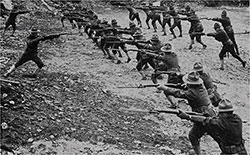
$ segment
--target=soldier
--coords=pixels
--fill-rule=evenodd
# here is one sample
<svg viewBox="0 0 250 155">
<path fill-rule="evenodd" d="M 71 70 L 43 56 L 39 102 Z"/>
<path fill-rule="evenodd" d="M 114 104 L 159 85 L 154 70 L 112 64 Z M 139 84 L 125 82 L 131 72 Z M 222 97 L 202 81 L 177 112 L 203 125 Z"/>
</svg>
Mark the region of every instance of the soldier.
<svg viewBox="0 0 250 155">
<path fill-rule="evenodd" d="M 156 23 L 157 20 L 162 27 L 161 18 L 160 14 L 159 14 L 154 10 L 153 9 L 152 3 L 149 3 L 149 6 L 141 7 L 137 7 L 135 8 L 140 9 L 144 11 L 146 15 L 146 23 L 148 27 L 148 29 L 150 29 L 149 22 L 148 24 L 149 20 L 152 20 L 152 23 L 155 33 L 157 28 Z"/>
<path fill-rule="evenodd" d="M 151 14 L 152 19 L 152 23 L 154 30 L 154 32 L 157 32 L 157 28 L 156 23 L 157 20 L 162 27 L 161 17 L 159 13 L 155 10 L 152 10 L 151 12 L 152 16 Z"/>
<path fill-rule="evenodd" d="M 206 126 L 208 134 L 217 142 L 221 150 L 221 155 L 247 155 L 247 152 L 244 145 L 244 140 L 242 136 L 242 121 L 239 115 L 235 114 L 234 113 L 234 108 L 232 104 L 229 100 L 225 99 L 222 99 L 219 104 L 219 112 L 217 117 L 207 117 L 201 116 L 189 115 L 184 112 L 180 110 L 180 112 L 178 116 L 182 119 L 185 119 L 193 121 L 195 123 L 201 123 L 205 126 Z"/>
<path fill-rule="evenodd" d="M 179 66 L 177 54 L 173 51 L 172 45 L 170 43 L 166 43 L 161 49 L 161 52 L 163 52 L 159 55 L 152 54 L 148 54 L 155 58 L 157 60 L 162 60 L 156 66 L 155 72 L 156 73 L 152 74 L 151 78 L 154 84 L 158 82 L 156 81 L 158 76 L 165 72 L 167 75 L 168 73 L 168 78 L 167 83 L 179 84 L 183 83 L 182 79 L 182 75 L 180 73 L 180 66 Z M 171 104 L 170 108 L 176 108 L 177 106 L 175 101 L 174 100 L 174 96 L 165 93 L 165 95 Z"/>
<path fill-rule="evenodd" d="M 234 33 L 234 31 L 232 27 L 231 22 L 229 17 L 227 17 L 227 12 L 224 10 L 223 9 L 221 16 L 221 18 L 212 18 L 211 20 L 220 22 L 222 25 L 225 31 L 230 39 L 233 43 L 236 50 L 236 54 L 240 55 L 239 54 L 238 46 L 235 40 Z"/>
<path fill-rule="evenodd" d="M 162 29 L 163 32 L 163 35 L 167 35 L 165 28 L 165 27 L 167 23 L 170 28 L 171 26 L 171 16 L 167 11 L 163 11 L 165 12 L 162 12 L 163 19 L 162 26 L 163 31 Z"/>
<path fill-rule="evenodd" d="M 234 47 L 234 45 L 230 39 L 229 38 L 226 32 L 220 28 L 220 24 L 219 23 L 215 23 L 214 26 L 214 28 L 216 32 L 214 33 L 208 33 L 207 36 L 213 36 L 217 41 L 222 42 L 223 46 L 221 51 L 219 55 L 220 61 L 221 61 L 221 65 L 220 69 L 223 70 L 224 70 L 224 57 L 228 51 L 234 58 L 235 58 L 241 62 L 243 67 L 247 66 L 246 65 L 246 61 L 243 61 L 240 57 L 240 56 L 236 54 Z"/>
<path fill-rule="evenodd" d="M 155 53 L 157 54 L 159 53 L 162 46 L 163 46 L 160 40 L 159 39 L 158 35 L 154 34 L 147 44 L 143 43 L 139 43 L 135 42 L 135 44 L 139 50 L 140 49 L 151 50 Z M 141 74 L 142 78 L 142 80 L 147 80 L 147 78 L 144 72 L 143 70 L 142 72 L 142 68 L 146 63 L 150 64 L 150 65 L 154 70 L 156 66 L 156 65 L 153 57 L 150 56 L 145 53 L 141 53 L 141 58 L 138 63 L 136 67 L 140 74 Z"/>
<path fill-rule="evenodd" d="M 17 9 L 18 9 L 16 5 L 14 5 L 13 9 L 12 9 L 8 18 L 5 24 L 5 26 L 4 30 L 3 35 L 5 35 L 5 31 L 7 30 L 9 26 L 12 26 L 13 30 L 12 34 L 11 35 L 11 36 L 15 36 L 14 35 L 16 28 L 16 21 L 17 15 L 22 14 L 28 13 L 31 12 L 27 10 L 21 11 L 17 11 Z"/>
<path fill-rule="evenodd" d="M 16 64 L 12 65 L 10 69 L 4 75 L 4 77 L 8 77 L 15 69 L 30 60 L 36 63 L 38 67 L 34 72 L 32 75 L 32 77 L 36 77 L 37 73 L 41 70 L 42 67 L 44 67 L 44 64 L 38 56 L 38 45 L 40 41 L 44 41 L 50 39 L 57 38 L 61 35 L 59 34 L 43 36 L 39 36 L 38 33 L 39 32 L 40 32 L 37 28 L 33 28 L 30 30 L 30 34 L 27 38 L 27 46 L 24 52 L 19 60 L 18 60 Z"/>
<path fill-rule="evenodd" d="M 129 12 L 129 18 L 132 22 L 135 18 L 136 19 L 139 26 L 142 27 L 141 19 L 140 18 L 139 14 L 136 10 L 135 8 L 128 6 L 130 7 L 126 7 Z"/>
<path fill-rule="evenodd" d="M 142 32 L 142 31 L 139 30 L 134 33 L 136 34 L 133 34 L 133 39 L 136 41 L 146 41 L 145 37 Z M 142 58 L 144 54 L 140 51 L 138 51 L 136 55 L 137 65 L 138 65 Z M 149 68 L 148 63 L 145 63 L 144 67 L 142 68 L 145 70 Z"/>
<path fill-rule="evenodd" d="M 207 46 L 207 45 L 204 44 L 201 39 L 201 35 L 196 35 L 196 33 L 202 33 L 204 29 L 203 30 L 203 26 L 197 15 L 196 16 L 195 11 L 190 11 L 186 13 L 184 13 L 188 16 L 185 18 L 179 18 L 182 20 L 188 20 L 191 24 L 189 31 L 189 35 L 190 35 L 191 42 L 188 49 L 192 49 L 192 45 L 194 44 L 194 40 L 196 37 L 196 41 L 202 45 L 204 50 Z"/>
<path fill-rule="evenodd" d="M 184 15 L 189 16 L 195 12 L 192 8 L 191 10 L 191 7 L 188 5 L 186 6 L 184 11 L 178 12 L 180 14 Z"/>
<path fill-rule="evenodd" d="M 176 97 L 181 98 L 187 99 L 188 103 L 191 107 L 194 112 L 202 113 L 205 116 L 214 116 L 215 114 L 213 107 L 209 98 L 209 96 L 201 78 L 199 78 L 199 76 L 197 72 L 192 71 L 192 72 L 183 76 L 183 80 L 187 85 L 187 89 L 185 90 L 167 87 L 163 85 L 158 86 L 157 89 L 159 90 L 163 90 L 165 94 L 172 95 Z M 193 148 L 197 155 L 201 155 L 200 144 L 200 138 L 207 132 L 206 128 L 201 124 L 203 123 L 195 122 L 194 122 L 193 126 L 189 133 L 189 139 L 191 143 Z"/>
<path fill-rule="evenodd" d="M 136 24 L 132 22 L 130 22 L 129 25 L 129 29 L 127 29 L 131 31 L 131 35 L 132 35 L 137 31 L 141 31 L 141 29 L 137 27 L 136 28 Z"/>
<path fill-rule="evenodd" d="M 122 56 L 119 49 L 120 47 L 123 50 L 127 57 L 127 59 L 126 63 L 129 63 L 131 60 L 130 56 L 129 56 L 127 48 L 125 44 L 126 43 L 121 42 L 120 40 L 121 34 L 117 33 L 114 33 L 113 31 L 113 35 L 109 35 L 111 36 L 106 38 L 106 43 L 104 44 L 106 44 L 104 48 L 108 50 L 107 48 L 110 47 L 112 48 L 112 52 L 116 61 L 118 61 L 115 63 L 120 64 L 121 62 L 116 55 L 118 53 L 119 53 L 119 57 L 123 57 Z M 113 30 L 117 30 L 117 27 L 119 32 L 120 25 L 119 27 L 117 24 L 117 22 L 114 18 L 111 22 L 111 23 Z M 115 42 L 119 42 L 117 43 L 116 44 Z M 113 44 L 112 41 L 114 42 L 114 43 Z M 109 42 L 111 43 L 108 43 Z"/>
<path fill-rule="evenodd" d="M 209 73 L 204 71 L 203 65 L 199 62 L 196 62 L 193 66 L 193 71 L 196 71 L 199 75 L 202 80 L 203 80 L 205 88 L 207 89 L 210 99 L 212 103 L 215 107 L 217 107 L 221 99 L 221 98 L 218 92 L 217 91 L 217 86 L 213 84 L 213 81 Z"/>
<path fill-rule="evenodd" d="M 182 37 L 182 30 L 181 21 L 179 17 L 179 16 L 175 10 L 173 6 L 168 7 L 171 9 L 167 12 L 167 13 L 171 15 L 174 19 L 174 23 L 173 24 L 170 28 L 170 30 L 174 38 L 176 38 L 176 36 L 174 32 L 174 28 L 177 26 L 179 30 L 180 34 L 179 37 Z"/>
</svg>

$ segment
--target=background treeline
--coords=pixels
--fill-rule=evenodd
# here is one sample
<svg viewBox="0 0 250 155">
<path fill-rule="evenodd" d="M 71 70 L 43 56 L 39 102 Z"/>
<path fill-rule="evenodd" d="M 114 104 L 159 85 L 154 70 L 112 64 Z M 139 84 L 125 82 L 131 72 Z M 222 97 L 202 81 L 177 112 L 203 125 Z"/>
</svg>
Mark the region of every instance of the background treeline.
<svg viewBox="0 0 250 155">
<path fill-rule="evenodd" d="M 248 8 L 249 4 L 249 0 L 202 0 L 202 2 L 203 2 L 205 6 L 214 7 L 225 5 L 232 6 L 238 6 L 242 7 L 243 6 L 247 6 Z"/>
</svg>

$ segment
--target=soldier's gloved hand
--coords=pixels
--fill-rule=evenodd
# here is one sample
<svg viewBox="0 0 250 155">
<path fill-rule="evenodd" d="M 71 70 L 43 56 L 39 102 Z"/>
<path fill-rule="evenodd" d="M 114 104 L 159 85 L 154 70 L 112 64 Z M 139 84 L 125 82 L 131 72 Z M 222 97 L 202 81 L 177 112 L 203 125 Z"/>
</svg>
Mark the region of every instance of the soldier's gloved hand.
<svg viewBox="0 0 250 155">
<path fill-rule="evenodd" d="M 181 110 L 179 110 L 179 114 L 177 116 L 181 118 L 181 119 L 185 119 L 189 120 L 190 118 L 190 116 L 183 111 Z"/>
</svg>

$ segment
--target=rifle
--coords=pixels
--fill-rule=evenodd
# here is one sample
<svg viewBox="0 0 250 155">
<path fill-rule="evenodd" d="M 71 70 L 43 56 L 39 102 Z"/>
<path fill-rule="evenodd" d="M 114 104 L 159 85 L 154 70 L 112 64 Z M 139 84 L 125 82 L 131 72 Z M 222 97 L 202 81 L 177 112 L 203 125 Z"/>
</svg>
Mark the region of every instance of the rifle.
<svg viewBox="0 0 250 155">
<path fill-rule="evenodd" d="M 149 41 L 143 40 L 137 40 L 133 39 L 121 38 L 121 42 L 122 41 L 127 44 L 134 45 L 138 44 L 136 43 L 141 43 L 145 44 L 149 43 Z M 130 51 L 134 51 L 141 52 L 141 50 L 129 49 Z"/>
<path fill-rule="evenodd" d="M 133 40 L 125 38 L 119 39 L 121 38 L 117 38 L 117 40 L 111 41 L 106 41 L 106 43 L 120 44 L 123 43 L 131 45 L 135 45 L 137 43 L 148 43 L 148 41 L 140 40 Z M 133 51 L 144 52 L 144 51 L 132 49 L 127 50 L 129 51 Z M 147 50 L 148 53 L 156 53 L 150 50 Z M 150 51 L 152 52 L 149 52 Z"/>
<path fill-rule="evenodd" d="M 250 32 L 250 31 L 245 31 L 243 32 L 237 32 L 233 34 L 249 34 Z"/>
<path fill-rule="evenodd" d="M 142 85 L 144 84 L 140 84 L 137 86 L 120 86 L 116 88 L 146 88 L 153 87 L 157 87 L 160 85 L 158 84 L 150 84 Z M 173 87 L 173 88 L 177 88 L 181 86 L 181 84 L 180 84 L 166 83 L 168 84 L 164 84 L 164 86 Z"/>
<path fill-rule="evenodd" d="M 206 33 L 200 32 L 191 32 L 190 35 L 202 35 L 200 36 L 205 35 L 206 35 Z"/>
<path fill-rule="evenodd" d="M 207 35 L 207 33 L 201 32 L 193 32 L 188 35 Z M 243 32 L 239 32 L 233 33 L 237 35 L 245 34 L 249 34 L 250 32 L 250 31 L 245 31 Z M 185 35 L 185 34 L 184 33 L 184 35 Z"/>
<path fill-rule="evenodd" d="M 72 34 L 67 32 L 63 32 L 63 33 L 54 34 L 50 34 L 45 36 L 45 39 L 53 39 L 58 37 L 62 35 L 73 35 L 73 32 Z"/>
<path fill-rule="evenodd" d="M 160 71 L 158 70 L 154 73 L 157 74 L 171 74 L 179 72 L 178 70 L 166 71 Z"/>
<path fill-rule="evenodd" d="M 133 109 L 121 108 L 118 110 L 122 111 L 137 112 L 147 113 L 152 114 L 167 113 L 170 114 L 174 114 L 178 115 L 179 114 L 179 110 L 175 109 L 165 109 L 163 110 L 159 109 L 147 110 L 137 109 Z M 195 112 L 191 111 L 186 111 L 184 112 L 190 115 L 194 115 L 201 116 L 203 115 L 200 113 Z"/>
<path fill-rule="evenodd" d="M 199 20 L 205 20 L 203 19 L 207 20 L 211 20 L 211 18 L 207 17 L 201 17 L 203 18 L 199 18 Z"/>
<path fill-rule="evenodd" d="M 156 87 L 160 85 L 158 84 L 150 84 L 142 85 L 144 84 L 140 84 L 137 86 L 120 86 L 116 88 L 143 88 L 152 87 Z"/>
<path fill-rule="evenodd" d="M 160 54 L 156 54 L 156 52 L 152 50 L 146 49 L 129 49 L 126 51 L 140 52 L 148 55 L 149 56 L 154 57 L 154 58 L 158 56 Z M 126 41 L 125 43 L 127 43 Z M 132 45 L 134 45 L 133 43 Z"/>
</svg>

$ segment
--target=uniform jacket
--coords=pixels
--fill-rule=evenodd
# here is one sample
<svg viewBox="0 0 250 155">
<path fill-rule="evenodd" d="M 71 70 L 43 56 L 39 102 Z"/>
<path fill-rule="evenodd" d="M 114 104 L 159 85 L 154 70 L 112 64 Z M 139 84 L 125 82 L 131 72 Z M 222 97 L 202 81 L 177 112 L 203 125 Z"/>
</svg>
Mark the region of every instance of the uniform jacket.
<svg viewBox="0 0 250 155">
<path fill-rule="evenodd" d="M 175 96 L 175 97 L 187 99 L 189 105 L 191 106 L 193 112 L 194 111 L 200 113 L 202 113 L 207 114 L 208 106 L 212 105 L 211 104 L 211 102 L 209 98 L 208 93 L 204 85 L 202 83 L 201 85 L 197 85 L 194 87 L 189 86 L 187 90 L 177 89 L 168 87 L 166 88 L 168 89 L 164 90 L 167 94 Z"/>
<path fill-rule="evenodd" d="M 177 54 L 173 52 L 166 52 L 168 53 L 164 53 L 163 57 L 162 55 L 157 56 L 156 59 L 161 60 L 163 63 L 161 67 L 159 68 L 164 68 L 164 71 L 167 71 L 173 69 L 175 70 L 176 68 L 179 72 L 180 70 L 180 66 L 179 66 Z"/>
<path fill-rule="evenodd" d="M 227 33 L 233 32 L 233 31 L 230 19 L 229 17 L 224 17 L 222 18 L 214 18 L 211 20 L 217 21 L 221 23 L 224 29 Z"/>
<path fill-rule="evenodd" d="M 209 133 L 216 141 L 219 145 L 220 149 L 222 150 L 222 154 L 234 154 L 239 153 L 237 154 L 247 155 L 247 153 L 245 149 L 243 140 L 242 135 L 242 121 L 240 117 L 236 114 L 231 114 L 233 115 L 230 115 L 226 118 L 221 118 L 216 117 L 210 118 L 207 119 L 206 122 L 209 132 Z"/>
<path fill-rule="evenodd" d="M 214 33 L 208 33 L 207 36 L 213 36 L 217 41 L 222 42 L 223 46 L 224 45 L 228 43 L 230 43 L 230 42 L 229 38 L 227 34 L 224 30 L 220 29 L 218 30 Z"/>
</svg>

